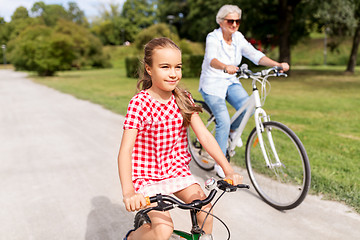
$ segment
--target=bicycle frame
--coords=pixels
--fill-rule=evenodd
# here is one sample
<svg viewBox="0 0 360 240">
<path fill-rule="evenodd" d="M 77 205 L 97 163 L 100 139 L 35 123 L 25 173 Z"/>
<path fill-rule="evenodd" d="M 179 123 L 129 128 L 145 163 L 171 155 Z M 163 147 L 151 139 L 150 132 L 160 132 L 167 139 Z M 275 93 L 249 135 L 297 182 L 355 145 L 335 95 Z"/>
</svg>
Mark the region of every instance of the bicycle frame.
<svg viewBox="0 0 360 240">
<path fill-rule="evenodd" d="M 253 112 L 254 112 L 254 116 L 256 129 L 258 137 L 258 142 L 262 151 L 267 167 L 272 168 L 277 166 L 281 166 L 281 163 L 277 153 L 275 147 L 271 134 L 271 132 L 267 132 L 267 135 L 271 148 L 276 160 L 276 164 L 271 164 L 266 153 L 266 150 L 264 146 L 264 141 L 261 134 L 264 130 L 263 123 L 271 120 L 262 107 L 260 99 L 260 95 L 256 85 L 257 78 L 252 76 L 249 77 L 253 79 L 252 84 L 253 88 L 253 92 L 249 98 L 241 108 L 231 117 L 230 124 L 232 124 L 237 118 L 241 114 L 246 110 L 247 110 L 239 126 L 235 131 L 235 137 L 232 139 L 229 138 L 229 145 L 228 150 L 230 157 L 234 156 L 235 152 L 236 144 L 238 140 L 241 136 L 245 127 Z"/>
<path fill-rule="evenodd" d="M 178 230 L 174 230 L 173 233 L 174 234 L 188 240 L 197 240 L 199 239 L 201 235 L 197 233 L 191 234 L 187 233 L 183 231 Z"/>
</svg>

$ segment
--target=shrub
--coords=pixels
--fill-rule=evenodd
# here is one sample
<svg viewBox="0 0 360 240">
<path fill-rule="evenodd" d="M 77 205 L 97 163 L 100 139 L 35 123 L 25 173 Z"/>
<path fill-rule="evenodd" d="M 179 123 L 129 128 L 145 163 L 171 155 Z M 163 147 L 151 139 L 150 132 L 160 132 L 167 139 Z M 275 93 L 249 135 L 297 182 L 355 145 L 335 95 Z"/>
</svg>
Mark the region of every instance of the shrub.
<svg viewBox="0 0 360 240">
<path fill-rule="evenodd" d="M 189 77 L 187 78 L 194 77 L 199 77 L 201 72 L 201 68 L 204 56 L 202 55 L 192 55 L 184 54 L 182 57 L 183 67 L 182 71 L 183 77 Z"/>
<path fill-rule="evenodd" d="M 23 70 L 35 71 L 42 76 L 52 76 L 56 71 L 63 70 L 67 70 L 71 68 L 71 62 L 75 59 L 75 55 L 72 52 L 72 42 L 70 37 L 66 35 L 54 33 L 51 28 L 44 26 L 31 26 L 25 30 L 13 41 L 9 42 L 9 50 L 11 50 L 9 57 L 16 68 L 16 69 Z"/>
<path fill-rule="evenodd" d="M 98 67 L 106 67 L 110 65 L 109 57 L 105 56 L 102 51 L 102 43 L 86 29 L 74 23 L 60 20 L 55 28 L 51 28 L 44 25 L 40 25 L 30 26 L 26 28 L 14 39 L 9 42 L 9 58 L 18 70 L 36 71 L 41 76 L 52 76 L 57 71 L 68 70 L 74 67 L 80 68 L 85 66 Z"/>
<path fill-rule="evenodd" d="M 142 65 L 138 57 L 126 57 L 125 59 L 126 75 L 127 77 L 132 78 L 138 78 L 139 76 L 139 72 Z"/>
</svg>

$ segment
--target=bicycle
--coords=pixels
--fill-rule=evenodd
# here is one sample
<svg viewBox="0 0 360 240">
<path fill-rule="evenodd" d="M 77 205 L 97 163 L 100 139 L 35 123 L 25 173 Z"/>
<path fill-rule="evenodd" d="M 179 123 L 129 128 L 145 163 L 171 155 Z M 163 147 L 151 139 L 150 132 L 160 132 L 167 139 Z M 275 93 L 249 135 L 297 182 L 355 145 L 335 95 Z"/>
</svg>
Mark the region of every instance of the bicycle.
<svg viewBox="0 0 360 240">
<path fill-rule="evenodd" d="M 170 239 L 171 240 L 179 239 L 196 240 L 212 240 L 212 235 L 204 233 L 203 228 L 204 224 L 200 227 L 197 221 L 196 214 L 200 211 L 207 213 L 207 215 L 204 221 L 205 222 L 208 216 L 212 216 L 221 222 L 225 227 L 227 231 L 229 240 L 231 235 L 229 229 L 226 225 L 221 219 L 214 215 L 210 213 L 213 208 L 218 201 L 224 194 L 226 192 L 233 192 L 240 188 L 245 188 L 249 189 L 251 187 L 246 184 L 239 184 L 235 186 L 233 185 L 231 180 L 219 180 L 217 181 L 213 178 L 211 178 L 206 181 L 205 186 L 206 190 L 211 190 L 207 198 L 203 200 L 195 200 L 190 203 L 184 203 L 171 196 L 167 195 L 158 194 L 152 197 L 146 197 L 148 206 L 152 203 L 157 203 L 157 206 L 151 207 L 141 210 L 135 215 L 134 222 L 134 228 L 135 230 L 144 224 L 150 224 L 151 221 L 147 213 L 151 211 L 168 211 L 177 207 L 177 208 L 185 210 L 190 210 L 190 214 L 191 218 L 192 226 L 190 233 L 184 231 L 178 230 L 174 230 Z M 216 200 L 213 204 L 209 212 L 205 211 L 200 208 L 208 204 L 213 200 L 216 195 L 218 189 L 222 190 L 223 192 Z"/>
<path fill-rule="evenodd" d="M 246 143 L 245 152 L 245 161 L 248 174 L 255 189 L 264 201 L 273 207 L 280 210 L 286 210 L 295 208 L 304 200 L 309 190 L 311 179 L 311 173 L 309 160 L 305 149 L 301 141 L 292 130 L 280 122 L 270 121 L 270 118 L 262 107 L 269 92 L 270 82 L 266 79 L 273 77 L 287 76 L 280 68 L 274 67 L 254 73 L 248 69 L 246 64 L 242 64 L 238 72 L 237 78 L 248 78 L 252 79 L 253 92 L 247 101 L 231 118 L 231 124 L 240 114 L 245 113 L 239 126 L 235 131 L 234 138 L 229 137 L 226 157 L 230 160 L 235 154 L 236 145 L 243 132 L 248 121 L 252 115 L 254 115 L 255 127 L 250 133 Z M 188 147 L 192 157 L 199 167 L 208 171 L 213 170 L 215 162 L 202 147 L 192 130 L 189 127 L 187 131 L 188 141 Z M 209 131 L 214 134 L 215 128 L 216 120 L 209 107 L 204 101 L 193 100 L 202 107 L 203 111 L 200 115 Z M 261 92 L 260 94 L 257 85 L 261 86 Z"/>
</svg>

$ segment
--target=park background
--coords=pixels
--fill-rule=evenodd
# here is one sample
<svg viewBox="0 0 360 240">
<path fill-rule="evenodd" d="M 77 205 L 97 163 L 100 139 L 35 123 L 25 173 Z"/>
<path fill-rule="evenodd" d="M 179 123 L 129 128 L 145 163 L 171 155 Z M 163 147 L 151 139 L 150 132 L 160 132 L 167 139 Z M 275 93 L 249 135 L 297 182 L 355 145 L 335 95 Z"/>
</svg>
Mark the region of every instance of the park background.
<svg viewBox="0 0 360 240">
<path fill-rule="evenodd" d="M 103 4 L 98 10 L 98 16 L 88 18 L 75 1 L 63 5 L 35 2 L 29 9 L 20 5 L 13 13 L 8 21 L 0 16 L 1 68 L 13 68 L 20 71 L 28 71 L 33 80 L 83 99 L 99 104 L 112 111 L 124 115 L 129 101 L 136 91 L 136 73 L 144 44 L 153 37 L 164 36 L 169 37 L 179 44 L 183 52 L 184 76 L 181 84 L 191 91 L 195 98 L 202 98 L 197 90 L 206 34 L 216 28 L 215 16 L 219 8 L 224 4 L 236 4 L 242 8 L 243 13 L 240 31 L 258 48 L 274 59 L 289 62 L 291 66 L 290 76 L 285 79 L 271 79 L 272 89 L 265 106 L 272 119 L 284 123 L 294 130 L 306 147 L 309 156 L 312 172 L 311 194 L 322 194 L 326 198 L 344 202 L 360 213 L 360 140 L 359 127 L 360 79 L 358 65 L 360 60 L 358 50 L 360 38 L 360 1 L 352 0 L 333 0 L 260 1 L 242 0 L 234 1 L 194 0 L 180 1 L 160 0 L 156 1 L 136 0 L 128 0 Z M 233 159 L 235 164 L 244 166 L 244 148 L 240 148 Z M 250 123 L 244 134 L 245 138 L 253 127 Z M 244 79 L 243 84 L 250 91 L 250 83 Z"/>
</svg>

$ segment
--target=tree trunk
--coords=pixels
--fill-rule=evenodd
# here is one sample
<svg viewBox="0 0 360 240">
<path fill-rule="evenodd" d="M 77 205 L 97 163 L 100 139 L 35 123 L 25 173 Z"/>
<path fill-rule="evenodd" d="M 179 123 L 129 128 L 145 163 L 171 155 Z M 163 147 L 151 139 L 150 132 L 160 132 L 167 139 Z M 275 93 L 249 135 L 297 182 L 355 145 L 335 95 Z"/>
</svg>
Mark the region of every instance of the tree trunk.
<svg viewBox="0 0 360 240">
<path fill-rule="evenodd" d="M 297 5 L 302 1 L 300 0 L 279 0 L 279 62 L 287 62 L 290 66 L 291 60 L 290 38 L 291 30 L 291 23 L 293 19 L 294 10 Z"/>
<path fill-rule="evenodd" d="M 346 72 L 353 73 L 355 72 L 355 69 L 357 57 L 358 48 L 360 43 L 360 22 L 358 22 L 358 25 L 355 31 L 355 34 L 353 40 L 352 48 L 346 71 Z"/>
</svg>

